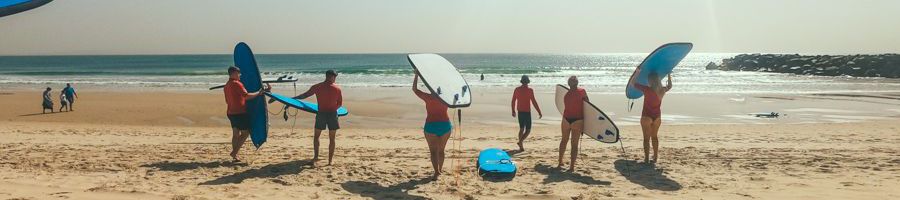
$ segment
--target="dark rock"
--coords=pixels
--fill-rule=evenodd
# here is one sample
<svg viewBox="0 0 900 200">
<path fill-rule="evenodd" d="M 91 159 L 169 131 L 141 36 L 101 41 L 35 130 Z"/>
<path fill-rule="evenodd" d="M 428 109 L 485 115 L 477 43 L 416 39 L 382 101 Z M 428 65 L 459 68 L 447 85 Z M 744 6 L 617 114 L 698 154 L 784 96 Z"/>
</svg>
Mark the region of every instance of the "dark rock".
<svg viewBox="0 0 900 200">
<path fill-rule="evenodd" d="M 715 69 L 733 71 L 752 71 L 786 73 L 805 75 L 838 76 L 869 77 L 877 77 L 900 78 L 900 54 L 856 55 L 816 55 L 812 56 L 795 54 L 739 54 L 732 58 L 723 59 L 721 64 L 709 63 L 705 69 Z"/>
</svg>

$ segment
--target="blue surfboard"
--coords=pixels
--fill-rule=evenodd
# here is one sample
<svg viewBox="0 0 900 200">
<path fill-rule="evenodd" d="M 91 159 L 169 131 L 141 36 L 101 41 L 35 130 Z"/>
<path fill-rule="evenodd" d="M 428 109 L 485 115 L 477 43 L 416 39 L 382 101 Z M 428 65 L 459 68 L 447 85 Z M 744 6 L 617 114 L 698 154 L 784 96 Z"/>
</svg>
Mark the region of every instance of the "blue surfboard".
<svg viewBox="0 0 900 200">
<path fill-rule="evenodd" d="M 669 43 L 659 47 L 650 54 L 637 68 L 634 72 L 637 72 L 637 69 L 641 69 L 640 74 L 632 74 L 632 75 L 628 82 L 629 83 L 636 78 L 636 83 L 643 85 L 649 85 L 648 78 L 650 72 L 656 72 L 661 80 L 674 70 L 673 69 L 692 49 L 692 43 Z M 626 85 L 626 96 L 630 99 L 635 99 L 643 97 L 643 93 L 632 85 Z"/>
<path fill-rule="evenodd" d="M 270 92 L 265 94 L 273 99 L 291 107 L 308 112 L 313 113 L 318 113 L 318 104 L 296 99 L 286 96 L 275 93 Z M 349 114 L 348 110 L 343 106 L 337 109 L 337 116 L 345 116 Z"/>
<path fill-rule="evenodd" d="M 515 176 L 517 169 L 516 165 L 512 160 L 508 153 L 500 149 L 496 148 L 489 148 L 480 152 L 477 163 L 479 171 L 479 175 L 484 177 L 497 178 L 511 178 Z"/>
<path fill-rule="evenodd" d="M 53 0 L 0 0 L 0 17 L 2 17 L 22 12 L 36 8 L 45 5 Z"/>
<path fill-rule="evenodd" d="M 234 63 L 241 71 L 240 80 L 248 92 L 252 93 L 261 90 L 263 85 L 261 76 L 253 54 L 249 46 L 242 42 L 237 44 L 234 50 Z M 265 96 L 260 96 L 255 98 L 251 99 L 246 102 L 247 111 L 251 120 L 250 137 L 252 142 L 256 148 L 259 148 L 267 139 L 268 122 L 267 107 Z"/>
</svg>

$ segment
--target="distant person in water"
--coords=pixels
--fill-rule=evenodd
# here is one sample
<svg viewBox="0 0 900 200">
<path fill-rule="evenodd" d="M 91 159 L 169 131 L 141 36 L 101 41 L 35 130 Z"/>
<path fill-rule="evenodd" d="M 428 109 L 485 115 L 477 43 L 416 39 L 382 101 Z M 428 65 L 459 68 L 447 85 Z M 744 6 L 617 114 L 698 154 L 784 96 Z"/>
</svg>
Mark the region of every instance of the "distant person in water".
<svg viewBox="0 0 900 200">
<path fill-rule="evenodd" d="M 583 102 L 589 99 L 588 98 L 585 89 L 578 87 L 578 80 L 576 76 L 571 76 L 568 80 L 569 90 L 564 97 L 564 102 L 565 108 L 563 114 L 563 118 L 561 122 L 562 139 L 560 142 L 559 148 L 558 167 L 562 168 L 567 142 L 571 142 L 571 157 L 569 171 L 573 171 L 576 163 L 579 147 L 579 140 L 582 133 L 584 123 L 583 110 Z"/>
<path fill-rule="evenodd" d="M 318 161 L 320 143 L 319 139 L 321 132 L 327 128 L 329 140 L 328 165 L 331 165 L 335 149 L 335 139 L 337 131 L 340 127 L 339 125 L 337 111 L 342 105 L 342 92 L 340 88 L 335 82 L 338 74 L 333 70 L 327 70 L 325 73 L 325 80 L 310 87 L 307 91 L 300 95 L 292 98 L 299 99 L 304 99 L 316 94 L 319 111 L 316 113 L 314 128 L 314 155 L 313 162 Z"/>
<path fill-rule="evenodd" d="M 483 80 L 481 81 L 485 80 L 485 77 L 483 73 L 481 73 L 480 78 L 480 80 Z"/>
<path fill-rule="evenodd" d="M 671 74 L 668 75 L 667 84 L 664 88 L 662 85 L 661 80 L 656 72 L 651 72 L 648 77 L 649 86 L 642 85 L 634 80 L 633 78 L 629 84 L 642 91 L 644 95 L 644 99 L 642 111 L 642 116 L 640 121 L 643 133 L 643 147 L 645 158 L 645 163 L 656 162 L 658 158 L 658 145 L 659 147 L 658 134 L 659 128 L 661 124 L 661 103 L 664 96 L 672 87 L 672 78 Z M 652 143 L 653 155 L 652 160 L 649 160 L 649 148 Z M 640 68 L 634 73 L 636 74 L 640 74 Z"/>
<path fill-rule="evenodd" d="M 65 95 L 67 103 L 68 103 L 68 111 L 74 111 L 74 108 L 73 108 L 75 100 L 78 97 L 76 92 L 74 88 L 73 87 L 72 88 L 70 83 L 67 83 L 65 88 L 60 92 Z"/>
<path fill-rule="evenodd" d="M 262 90 L 253 93 L 249 93 L 240 81 L 240 77 L 241 73 L 239 68 L 233 66 L 228 68 L 229 78 L 223 89 L 226 103 L 227 105 L 227 116 L 230 122 L 233 131 L 232 142 L 232 146 L 233 148 L 230 155 L 235 162 L 240 162 L 240 158 L 237 156 L 239 151 L 247 139 L 250 135 L 251 120 L 246 107 L 246 101 L 258 97 L 271 88 L 267 84 Z"/>
<path fill-rule="evenodd" d="M 48 108 L 51 112 L 52 113 L 54 112 L 53 103 L 52 99 L 51 92 L 52 89 L 49 87 L 48 86 L 44 92 L 43 91 L 42 98 L 42 113 L 46 113 L 46 111 Z"/>
<path fill-rule="evenodd" d="M 451 134 L 452 126 L 448 113 L 448 106 L 443 103 L 436 94 L 422 92 L 417 88 L 419 76 L 418 72 L 415 73 L 412 89 L 415 95 L 424 101 L 427 115 L 424 126 L 424 136 L 428 145 L 430 154 L 430 158 L 434 171 L 433 179 L 437 179 L 442 174 L 442 168 L 445 158 L 445 153 L 444 151 Z"/>
<path fill-rule="evenodd" d="M 527 75 L 522 75 L 520 82 L 522 85 L 516 88 L 513 93 L 511 103 L 512 117 L 518 117 L 519 128 L 517 145 L 518 145 L 520 151 L 524 151 L 524 147 L 523 145 L 524 141 L 529 135 L 531 130 L 532 124 L 531 105 L 533 105 L 537 111 L 540 119 L 542 117 L 542 113 L 535 99 L 533 89 L 527 86 L 531 82 Z"/>
</svg>

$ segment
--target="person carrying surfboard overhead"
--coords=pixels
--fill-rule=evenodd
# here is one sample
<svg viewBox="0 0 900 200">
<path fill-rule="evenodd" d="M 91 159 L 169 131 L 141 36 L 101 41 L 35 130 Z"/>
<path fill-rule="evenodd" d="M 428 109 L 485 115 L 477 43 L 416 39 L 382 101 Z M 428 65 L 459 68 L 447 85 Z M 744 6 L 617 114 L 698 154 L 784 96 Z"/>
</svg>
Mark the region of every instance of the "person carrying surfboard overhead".
<svg viewBox="0 0 900 200">
<path fill-rule="evenodd" d="M 568 80 L 568 84 L 571 89 L 565 94 L 564 99 L 565 108 L 563 114 L 563 119 L 561 122 L 562 140 L 560 142 L 559 148 L 558 167 L 562 169 L 563 159 L 565 153 L 567 142 L 571 141 L 571 159 L 569 169 L 569 171 L 574 171 L 574 167 L 576 163 L 578 152 L 578 143 L 583 129 L 584 123 L 583 102 L 588 100 L 588 97 L 584 88 L 578 87 L 578 80 L 576 76 L 571 76 Z"/>
<path fill-rule="evenodd" d="M 319 139 L 321 132 L 327 128 L 329 140 L 328 165 L 331 165 L 335 149 L 335 137 L 338 129 L 340 128 L 338 120 L 338 115 L 337 111 L 342 105 L 342 93 L 340 88 L 335 82 L 338 74 L 333 70 L 325 71 L 326 77 L 324 81 L 312 86 L 305 92 L 300 95 L 292 98 L 297 99 L 304 99 L 316 94 L 319 111 L 316 114 L 314 126 L 314 137 L 313 141 L 314 147 L 314 154 L 313 163 L 318 162 L 319 148 L 320 144 Z"/>
<path fill-rule="evenodd" d="M 667 84 L 664 88 L 661 83 L 661 80 L 656 72 L 651 72 L 648 77 L 649 86 L 642 85 L 636 82 L 633 78 L 629 84 L 640 90 L 644 95 L 644 99 L 642 111 L 642 116 L 640 121 L 643 133 L 643 147 L 645 158 L 645 163 L 656 162 L 658 157 L 658 133 L 661 122 L 661 103 L 664 96 L 672 87 L 672 79 L 671 72 L 667 77 Z M 653 154 L 652 160 L 649 160 L 649 148 L 652 144 Z M 637 69 L 635 73 L 639 75 L 641 69 Z"/>
<path fill-rule="evenodd" d="M 533 89 L 527 86 L 531 82 L 527 75 L 522 75 L 520 82 L 522 85 L 516 88 L 513 93 L 511 103 L 512 117 L 518 117 L 519 128 L 517 145 L 518 145 L 520 151 L 524 151 L 523 142 L 529 136 L 532 125 L 531 106 L 533 104 L 539 115 L 539 119 L 542 118 L 542 112 L 535 99 Z"/>
<path fill-rule="evenodd" d="M 419 76 L 419 72 L 416 70 L 413 82 L 412 89 L 415 95 L 424 101 L 427 114 L 424 127 L 424 136 L 428 145 L 430 154 L 430 158 L 434 171 L 433 179 L 437 179 L 442 174 L 442 168 L 445 158 L 445 153 L 444 151 L 451 134 L 452 126 L 448 113 L 448 106 L 442 103 L 440 99 L 433 94 L 423 92 L 417 88 Z"/>
<path fill-rule="evenodd" d="M 230 122 L 233 131 L 232 140 L 232 151 L 229 153 L 235 162 L 240 162 L 238 155 L 240 149 L 250 135 L 251 120 L 249 115 L 247 112 L 246 101 L 258 97 L 271 88 L 267 85 L 260 91 L 253 93 L 249 93 L 240 81 L 240 77 L 241 73 L 239 68 L 232 66 L 228 68 L 229 78 L 224 87 L 224 94 L 227 107 L 227 116 Z"/>
</svg>

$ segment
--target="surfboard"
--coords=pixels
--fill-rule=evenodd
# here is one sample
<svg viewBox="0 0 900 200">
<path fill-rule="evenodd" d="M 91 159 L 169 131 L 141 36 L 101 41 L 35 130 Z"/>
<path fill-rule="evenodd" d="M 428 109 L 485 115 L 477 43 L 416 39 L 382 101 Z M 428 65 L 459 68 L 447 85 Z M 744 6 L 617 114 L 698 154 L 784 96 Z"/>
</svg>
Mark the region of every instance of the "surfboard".
<svg viewBox="0 0 900 200">
<path fill-rule="evenodd" d="M 644 85 L 649 85 L 648 80 L 650 72 L 656 72 L 661 80 L 665 78 L 674 68 L 692 49 L 692 43 L 668 43 L 659 47 L 646 57 L 636 69 L 628 81 L 629 84 L 632 80 L 636 78 L 636 83 Z M 630 99 L 635 99 L 643 97 L 643 93 L 632 85 L 626 85 L 626 97 Z M 640 74 L 636 74 L 637 69 L 641 69 Z"/>
<path fill-rule="evenodd" d="M 592 138 L 601 142 L 608 143 L 614 143 L 619 142 L 619 130 L 612 120 L 601 110 L 596 106 L 588 101 L 584 101 L 583 109 L 584 117 L 584 127 L 583 134 L 587 135 Z M 569 89 L 568 87 L 561 85 L 556 85 L 555 100 L 558 111 L 562 114 L 564 112 L 565 108 L 564 98 Z"/>
<path fill-rule="evenodd" d="M 442 102 L 450 108 L 468 107 L 471 103 L 471 91 L 466 81 L 454 66 L 447 60 L 441 56 L 436 54 L 408 54 L 408 60 L 413 68 L 417 70 L 422 81 L 432 94 L 437 94 Z"/>
<path fill-rule="evenodd" d="M 511 178 L 515 176 L 517 169 L 516 164 L 512 160 L 508 153 L 500 149 L 494 148 L 489 148 L 480 152 L 477 163 L 479 171 L 480 176 L 495 178 Z"/>
<path fill-rule="evenodd" d="M 283 76 L 284 77 L 274 78 L 267 78 L 262 81 L 264 84 L 267 83 L 285 83 L 296 82 L 299 80 L 295 78 L 290 78 Z M 209 90 L 219 89 L 224 88 L 225 85 L 223 84 L 219 85 L 217 85 L 209 88 Z"/>
<path fill-rule="evenodd" d="M 250 48 L 246 43 L 241 42 L 236 45 L 234 52 L 234 63 L 241 71 L 240 80 L 248 92 L 257 92 L 261 90 L 263 86 L 261 75 L 253 54 Z M 246 102 L 247 112 L 251 120 L 250 137 L 252 142 L 257 149 L 267 140 L 268 122 L 267 107 L 265 96 L 260 96 L 255 98 L 251 99 Z"/>
<path fill-rule="evenodd" d="M 44 5 L 51 2 L 53 0 L 0 0 L 0 17 L 2 17 L 22 12 L 30 10 Z"/>
<path fill-rule="evenodd" d="M 275 100 L 291 107 L 311 113 L 318 113 L 318 104 L 310 102 L 292 98 L 290 97 L 275 93 L 267 92 L 265 94 Z M 348 110 L 343 106 L 337 109 L 337 116 L 345 116 L 349 114 Z"/>
</svg>

